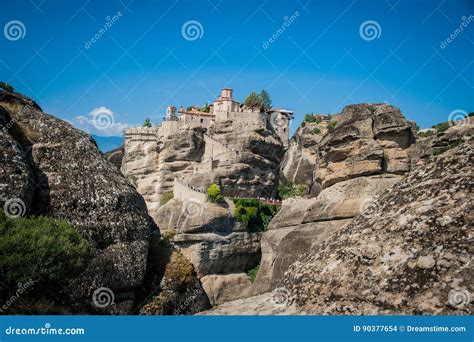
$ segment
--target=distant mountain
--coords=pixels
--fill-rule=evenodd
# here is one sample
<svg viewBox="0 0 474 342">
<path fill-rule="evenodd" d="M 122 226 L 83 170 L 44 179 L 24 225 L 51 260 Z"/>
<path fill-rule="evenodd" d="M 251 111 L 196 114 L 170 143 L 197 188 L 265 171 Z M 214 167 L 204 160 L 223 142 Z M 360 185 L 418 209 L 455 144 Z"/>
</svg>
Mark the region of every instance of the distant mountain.
<svg viewBox="0 0 474 342">
<path fill-rule="evenodd" d="M 100 151 L 104 153 L 115 149 L 123 145 L 124 143 L 124 138 L 119 136 L 100 136 L 92 134 L 91 133 L 91 137 L 96 141 Z"/>
</svg>

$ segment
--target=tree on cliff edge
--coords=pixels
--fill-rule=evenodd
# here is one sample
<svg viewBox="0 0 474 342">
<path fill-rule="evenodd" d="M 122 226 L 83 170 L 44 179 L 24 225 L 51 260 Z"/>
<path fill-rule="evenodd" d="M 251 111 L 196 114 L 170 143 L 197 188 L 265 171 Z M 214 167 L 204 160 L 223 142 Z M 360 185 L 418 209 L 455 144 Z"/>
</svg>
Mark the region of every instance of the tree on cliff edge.
<svg viewBox="0 0 474 342">
<path fill-rule="evenodd" d="M 147 127 L 148 128 L 152 127 L 151 120 L 148 118 L 146 118 L 144 123 L 143 126 L 143 127 Z"/>
<path fill-rule="evenodd" d="M 269 94 L 266 90 L 262 90 L 259 95 L 259 96 L 261 102 L 261 106 L 260 108 L 261 112 L 266 112 L 270 110 L 272 106 L 272 102 Z"/>
</svg>

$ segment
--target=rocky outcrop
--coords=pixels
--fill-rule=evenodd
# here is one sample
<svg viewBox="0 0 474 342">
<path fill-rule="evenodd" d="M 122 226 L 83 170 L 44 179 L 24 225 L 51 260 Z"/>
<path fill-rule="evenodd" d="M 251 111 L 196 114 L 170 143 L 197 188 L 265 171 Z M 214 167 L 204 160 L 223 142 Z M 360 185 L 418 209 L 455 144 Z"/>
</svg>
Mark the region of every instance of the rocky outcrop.
<svg viewBox="0 0 474 342">
<path fill-rule="evenodd" d="M 194 314 L 209 309 L 211 306 L 207 297 L 191 263 L 181 254 L 175 250 L 170 250 L 169 259 L 165 265 L 164 273 L 159 285 L 160 290 L 158 294 L 145 301 L 147 303 L 141 307 L 140 314 L 145 315 L 185 315 Z"/>
<path fill-rule="evenodd" d="M 412 126 L 395 107 L 383 104 L 361 104 L 348 106 L 339 114 L 331 116 L 313 116 L 308 118 L 295 134 L 285 155 L 281 170 L 282 180 L 310 186 L 312 198 L 285 201 L 281 209 L 269 225 L 268 231 L 263 234 L 261 243 L 262 253 L 261 263 L 253 289 L 254 293 L 266 292 L 279 286 L 288 267 L 304 253 L 313 249 L 328 238 L 331 234 L 350 222 L 358 213 L 365 212 L 368 216 L 371 211 L 370 204 L 372 199 L 397 182 L 411 167 L 409 149 L 415 140 L 412 130 Z"/>
<path fill-rule="evenodd" d="M 117 169 L 121 170 L 122 161 L 124 153 L 124 145 L 120 147 L 115 149 L 104 153 L 104 157 L 112 164 L 117 167 Z"/>
<path fill-rule="evenodd" d="M 213 274 L 205 276 L 201 278 L 202 285 L 209 298 L 210 302 L 213 306 L 222 304 L 233 300 L 240 297 L 246 297 L 250 295 L 251 283 L 247 274 L 245 273 L 232 273 L 228 274 Z"/>
<path fill-rule="evenodd" d="M 126 140 L 125 152 L 122 163 L 122 172 L 136 188 L 138 192 L 142 195 L 146 202 L 149 213 L 157 223 L 160 215 L 156 214 L 161 205 L 162 200 L 165 194 L 173 191 L 174 178 L 180 178 L 192 173 L 198 163 L 201 159 L 204 152 L 203 132 L 203 128 L 193 128 L 181 130 L 176 134 L 172 136 L 157 138 L 150 127 L 150 134 L 141 136 L 141 139 Z"/>
<path fill-rule="evenodd" d="M 472 173 L 470 169 L 474 157 L 472 136 L 463 136 L 459 146 L 452 147 L 437 155 L 427 158 L 406 176 L 371 202 L 369 211 L 360 213 L 352 222 L 337 230 L 290 266 L 279 288 L 260 295 L 228 302 L 201 314 L 221 315 L 298 314 L 350 314 L 355 315 L 386 314 L 407 314 L 472 315 L 473 303 L 472 297 L 474 272 L 472 267 L 473 243 Z"/>
<path fill-rule="evenodd" d="M 319 244 L 329 238 L 331 234 L 350 222 L 358 213 L 365 212 L 368 216 L 372 209 L 370 205 L 374 197 L 393 185 L 401 177 L 394 175 L 379 175 L 381 176 L 360 177 L 341 182 L 323 190 L 316 198 L 290 200 L 285 201 L 281 209 L 271 222 L 267 231 L 263 234 L 261 243 L 262 255 L 260 267 L 253 288 L 253 293 L 262 293 L 280 286 L 285 272 L 303 253 L 313 250 Z"/>
<path fill-rule="evenodd" d="M 290 267 L 283 282 L 289 292 L 289 302 L 317 314 L 472 314 L 472 300 L 474 272 L 472 268 L 473 242 L 473 186 L 471 166 L 473 162 L 472 138 L 465 138 L 463 143 L 436 156 L 431 157 L 402 180 L 385 192 L 373 202 L 371 215 L 360 215 L 349 224 L 335 233 L 331 237 Z"/>
<path fill-rule="evenodd" d="M 305 184 L 308 188 L 313 196 L 321 190 L 315 183 L 315 173 L 318 160 L 318 146 L 322 139 L 328 131 L 328 120 L 321 120 L 319 123 L 313 122 L 303 121 L 291 139 L 281 164 L 279 177 L 280 183 L 289 182 L 296 184 Z"/>
<path fill-rule="evenodd" d="M 161 208 L 158 212 L 160 228 L 165 232 L 171 231 L 174 235 L 172 241 L 174 246 L 178 248 L 181 252 L 185 256 L 191 261 L 200 277 L 211 274 L 219 274 L 246 271 L 256 266 L 260 259 L 260 233 L 251 233 L 246 231 L 239 222 L 235 220 L 232 214 L 231 203 L 225 204 L 227 208 L 220 205 L 208 202 L 186 201 L 180 201 L 173 199 Z"/>
<path fill-rule="evenodd" d="M 44 215 L 67 220 L 91 243 L 94 253 L 87 267 L 79 277 L 71 281 L 70 288 L 65 290 L 69 297 L 68 302 L 88 307 L 92 306 L 92 293 L 99 287 L 109 287 L 115 294 L 117 303 L 125 312 L 133 306 L 134 290 L 142 283 L 145 273 L 148 249 L 148 239 L 151 231 L 157 231 L 157 227 L 147 213 L 144 200 L 114 166 L 107 162 L 102 156 L 90 136 L 67 123 L 42 112 L 34 102 L 20 95 L 0 91 L 0 114 L 2 129 L 0 142 L 2 146 L 2 164 L 0 176 L 0 204 L 3 208 L 5 202 L 14 199 L 21 199 L 25 209 L 21 214 Z"/>
</svg>

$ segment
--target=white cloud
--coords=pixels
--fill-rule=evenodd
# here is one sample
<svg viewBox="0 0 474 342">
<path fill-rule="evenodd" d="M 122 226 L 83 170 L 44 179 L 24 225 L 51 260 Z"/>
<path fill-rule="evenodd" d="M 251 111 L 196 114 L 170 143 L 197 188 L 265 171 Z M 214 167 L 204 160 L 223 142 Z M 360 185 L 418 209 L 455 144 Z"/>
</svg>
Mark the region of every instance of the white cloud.
<svg viewBox="0 0 474 342">
<path fill-rule="evenodd" d="M 123 123 L 116 122 L 116 114 L 111 111 L 108 107 L 102 106 L 94 109 L 86 115 L 76 116 L 75 120 L 73 123 L 74 126 L 87 132 L 87 133 L 94 134 L 102 136 L 122 136 L 126 128 L 131 127 L 131 125 Z"/>
</svg>

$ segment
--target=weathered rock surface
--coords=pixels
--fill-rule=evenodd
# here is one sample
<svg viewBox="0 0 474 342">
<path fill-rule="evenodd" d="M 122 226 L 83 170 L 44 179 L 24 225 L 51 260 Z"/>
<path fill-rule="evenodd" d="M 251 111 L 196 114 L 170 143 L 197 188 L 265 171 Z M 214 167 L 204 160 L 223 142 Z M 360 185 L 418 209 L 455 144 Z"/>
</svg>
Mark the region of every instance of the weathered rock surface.
<svg viewBox="0 0 474 342">
<path fill-rule="evenodd" d="M 115 149 L 104 153 L 104 157 L 111 163 L 116 166 L 119 170 L 121 169 L 122 161 L 124 153 L 124 145 L 120 147 Z"/>
<path fill-rule="evenodd" d="M 254 267 L 258 264 L 260 257 L 260 233 L 249 233 L 233 218 L 229 210 L 214 203 L 189 201 L 184 202 L 173 199 L 161 208 L 158 212 L 160 218 L 159 222 L 164 231 L 172 230 L 177 233 L 172 240 L 174 246 L 178 248 L 182 254 L 188 258 L 194 266 L 197 273 L 200 277 L 210 274 L 220 273 L 239 272 L 245 271 Z"/>
<path fill-rule="evenodd" d="M 295 262 L 303 253 L 313 250 L 320 243 L 326 240 L 331 234 L 350 222 L 352 218 L 364 211 L 369 215 L 372 210 L 370 204 L 375 196 L 381 193 L 399 180 L 401 176 L 391 175 L 379 175 L 381 176 L 360 177 L 341 182 L 323 190 L 316 198 L 290 200 L 285 201 L 281 209 L 271 222 L 267 231 L 263 234 L 261 243 L 262 255 L 260 267 L 253 288 L 254 293 L 262 293 L 279 286 L 285 273 L 291 264 Z"/>
<path fill-rule="evenodd" d="M 229 274 L 217 274 L 207 275 L 201 278 L 202 285 L 209 298 L 210 302 L 213 306 L 222 304 L 236 299 L 240 297 L 246 297 L 250 295 L 251 283 L 247 274 L 245 273 L 233 273 Z"/>
<path fill-rule="evenodd" d="M 472 138 L 460 145 L 428 160 L 375 200 L 371 215 L 360 215 L 352 222 L 335 233 L 331 237 L 290 267 L 283 282 L 290 294 L 290 302 L 317 314 L 472 314 L 472 299 L 474 274 L 472 266 L 473 258 L 473 184 L 471 167 L 473 160 Z"/>
<path fill-rule="evenodd" d="M 191 263 L 181 254 L 175 250 L 170 250 L 169 260 L 164 264 L 165 268 L 163 276 L 160 281 L 159 288 L 159 294 L 150 298 L 144 306 L 140 310 L 140 314 L 145 315 L 185 315 L 194 314 L 209 309 L 211 306 L 208 298 L 199 280 Z"/>
<path fill-rule="evenodd" d="M 262 238 L 262 260 L 253 289 L 254 293 L 262 293 L 277 287 L 281 281 L 286 270 L 294 262 L 305 252 L 314 249 L 316 245 L 324 241 L 332 233 L 350 222 L 352 218 L 364 211 L 371 213 L 369 205 L 373 198 L 398 181 L 403 173 L 409 171 L 411 164 L 409 148 L 415 141 L 411 125 L 395 107 L 383 104 L 359 104 L 345 107 L 342 113 L 330 117 L 324 116 L 315 117 L 321 122 L 304 122 L 291 141 L 283 162 L 281 172 L 282 180 L 310 186 L 312 198 L 286 201 L 280 211 L 272 221 Z"/>
<path fill-rule="evenodd" d="M 93 141 L 87 134 L 74 128 L 69 124 L 42 112 L 34 102 L 18 94 L 0 92 L 0 112 L 3 128 L 1 138 L 3 160 L 0 177 L 2 203 L 13 197 L 22 198 L 27 206 L 26 213 L 36 215 L 45 215 L 68 220 L 94 247 L 94 256 L 80 277 L 72 281 L 70 293 L 72 302 L 91 306 L 92 292 L 99 287 L 108 287 L 114 291 L 117 299 L 132 303 L 134 289 L 140 285 L 145 275 L 149 233 L 157 228 L 147 213 L 145 203 L 142 198 L 120 173 L 120 172 L 103 158 Z"/>
<path fill-rule="evenodd" d="M 337 122 L 336 127 L 328 132 L 328 123 L 305 123 L 305 127 L 300 128 L 292 139 L 282 164 L 281 173 L 283 179 L 290 180 L 295 183 L 312 185 L 311 192 L 316 195 L 321 189 L 341 181 L 357 177 L 385 173 L 402 174 L 410 170 L 410 160 L 407 149 L 415 142 L 415 136 L 413 132 L 413 124 L 404 118 L 398 108 L 385 104 L 358 104 L 345 107 L 342 112 L 331 117 L 331 122 Z M 315 128 L 319 129 L 320 133 L 314 133 Z"/>
<path fill-rule="evenodd" d="M 192 173 L 198 163 L 201 159 L 204 152 L 203 128 L 194 128 L 193 129 L 181 130 L 178 134 L 168 137 L 144 136 L 143 140 L 134 140 L 128 141 L 122 163 L 122 172 L 136 188 L 138 192 L 142 195 L 146 202 L 149 213 L 157 223 L 159 217 L 157 212 L 161 205 L 160 202 L 166 192 L 173 192 L 173 186 L 174 178 L 180 178 Z"/>
<path fill-rule="evenodd" d="M 226 303 L 200 314 L 222 315 L 297 314 L 451 314 L 472 315 L 474 283 L 473 256 L 473 184 L 471 168 L 474 156 L 472 138 L 464 136 L 464 142 L 458 147 L 452 148 L 437 156 L 432 156 L 372 202 L 369 215 L 362 213 L 351 222 L 333 233 L 324 241 L 318 244 L 289 268 L 280 287 L 271 292 Z"/>
<path fill-rule="evenodd" d="M 201 315 L 304 315 L 309 314 L 293 304 L 288 304 L 286 298 L 286 293 L 269 292 L 260 295 L 228 302 L 206 311 L 198 313 Z"/>
</svg>

